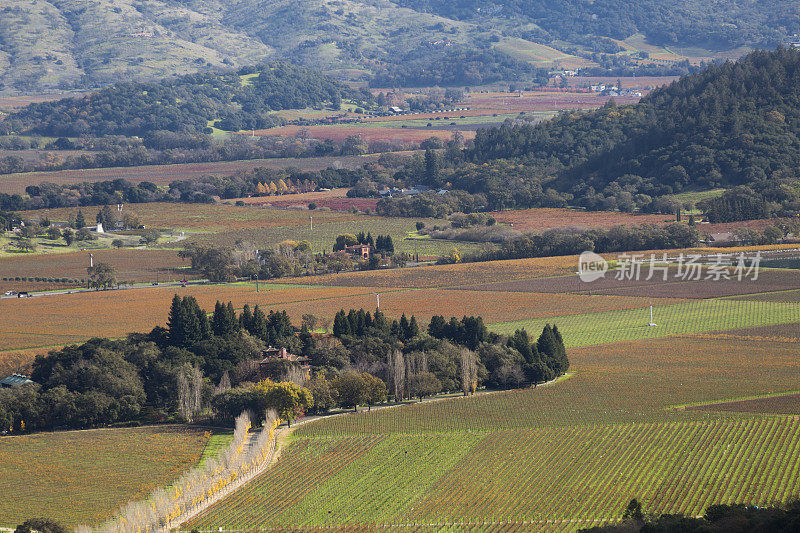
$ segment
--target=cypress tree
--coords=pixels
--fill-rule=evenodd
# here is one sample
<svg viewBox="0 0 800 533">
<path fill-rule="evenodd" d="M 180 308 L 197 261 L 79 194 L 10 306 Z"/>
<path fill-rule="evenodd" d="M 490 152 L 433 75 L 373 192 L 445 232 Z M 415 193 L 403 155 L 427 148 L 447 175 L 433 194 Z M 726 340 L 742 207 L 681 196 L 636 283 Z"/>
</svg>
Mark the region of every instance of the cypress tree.
<svg viewBox="0 0 800 533">
<path fill-rule="evenodd" d="M 400 320 L 399 325 L 399 332 L 403 339 L 407 339 L 411 338 L 410 331 L 410 325 L 408 320 L 405 314 L 403 313 Z"/>
<path fill-rule="evenodd" d="M 184 333 L 186 320 L 186 316 L 184 310 L 181 299 L 176 293 L 172 300 L 168 318 L 167 326 L 168 332 L 168 338 L 171 345 L 178 346 L 184 346 Z"/>
<path fill-rule="evenodd" d="M 408 338 L 412 338 L 417 336 L 419 333 L 419 327 L 416 319 L 414 315 L 412 315 L 409 324 L 409 331 Z"/>
<path fill-rule="evenodd" d="M 334 336 L 339 337 L 346 335 L 350 335 L 351 333 L 350 323 L 343 309 L 336 313 L 334 319 L 333 328 L 333 332 Z"/>
<path fill-rule="evenodd" d="M 249 331 L 252 335 L 262 340 L 267 341 L 268 337 L 268 326 L 266 316 L 257 304 L 253 311 L 253 315 L 251 328 Z"/>
<path fill-rule="evenodd" d="M 239 322 L 240 328 L 252 333 L 252 329 L 253 315 L 251 310 L 248 304 L 245 304 L 243 308 L 242 312 L 239 318 Z"/>
</svg>

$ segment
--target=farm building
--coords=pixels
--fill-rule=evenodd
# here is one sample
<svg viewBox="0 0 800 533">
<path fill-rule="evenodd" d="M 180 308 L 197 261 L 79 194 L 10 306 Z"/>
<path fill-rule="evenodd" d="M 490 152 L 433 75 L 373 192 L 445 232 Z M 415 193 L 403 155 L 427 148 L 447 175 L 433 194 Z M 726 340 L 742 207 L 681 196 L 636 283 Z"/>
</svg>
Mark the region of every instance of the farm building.
<svg viewBox="0 0 800 533">
<path fill-rule="evenodd" d="M 345 252 L 354 255 L 359 256 L 364 259 L 369 259 L 373 252 L 373 247 L 368 244 L 358 244 L 345 247 Z"/>
<path fill-rule="evenodd" d="M 10 388 L 25 384 L 34 383 L 26 376 L 21 374 L 13 373 L 13 374 L 1 380 L 0 381 L 0 388 Z"/>
<path fill-rule="evenodd" d="M 270 346 L 262 352 L 263 359 L 259 363 L 259 374 L 262 379 L 268 378 L 278 380 L 284 378 L 292 367 L 298 368 L 305 374 L 306 379 L 310 379 L 310 367 L 308 358 L 289 353 L 286 348 L 276 348 Z"/>
</svg>

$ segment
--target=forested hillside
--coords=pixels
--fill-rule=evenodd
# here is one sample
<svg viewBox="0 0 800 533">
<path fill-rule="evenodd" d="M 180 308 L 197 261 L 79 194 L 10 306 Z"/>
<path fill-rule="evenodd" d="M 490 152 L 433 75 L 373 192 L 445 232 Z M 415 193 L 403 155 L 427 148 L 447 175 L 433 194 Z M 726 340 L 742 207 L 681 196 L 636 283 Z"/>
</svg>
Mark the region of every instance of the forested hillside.
<svg viewBox="0 0 800 533">
<path fill-rule="evenodd" d="M 782 48 L 771 52 L 756 52 L 737 62 L 713 66 L 653 92 L 637 104 L 618 107 L 611 102 L 597 111 L 565 113 L 543 124 L 508 126 L 479 132 L 469 156 L 477 162 L 511 158 L 526 163 L 528 175 L 555 175 L 549 184 L 578 198 L 580 203 L 592 208 L 606 197 L 621 194 L 658 196 L 686 190 L 747 185 L 757 190 L 764 201 L 782 203 L 797 197 L 800 174 L 800 51 Z"/>
<path fill-rule="evenodd" d="M 218 127 L 230 131 L 273 126 L 280 120 L 269 114 L 277 110 L 326 105 L 338 109 L 344 96 L 356 96 L 356 92 L 314 71 L 281 62 L 258 67 L 246 67 L 236 72 L 188 75 L 179 78 L 147 83 L 126 82 L 117 84 L 85 97 L 33 104 L 9 116 L 0 127 L 15 133 L 34 133 L 51 136 L 110 135 L 144 135 L 157 131 L 200 133 L 207 129 L 209 121 L 215 121 Z"/>
<path fill-rule="evenodd" d="M 502 0 L 491 2 L 480 0 L 397 0 L 400 5 L 461 20 L 484 20 L 488 17 L 521 19 L 535 23 L 539 28 L 519 27 L 520 37 L 549 40 L 559 39 L 581 43 L 589 35 L 605 36 L 617 39 L 623 39 L 642 32 L 653 44 L 666 45 L 680 44 L 723 49 L 744 45 L 778 44 L 785 36 L 800 32 L 800 5 L 791 0 L 769 0 L 757 2 L 744 2 L 733 0 L 710 2 L 699 0 Z"/>
</svg>

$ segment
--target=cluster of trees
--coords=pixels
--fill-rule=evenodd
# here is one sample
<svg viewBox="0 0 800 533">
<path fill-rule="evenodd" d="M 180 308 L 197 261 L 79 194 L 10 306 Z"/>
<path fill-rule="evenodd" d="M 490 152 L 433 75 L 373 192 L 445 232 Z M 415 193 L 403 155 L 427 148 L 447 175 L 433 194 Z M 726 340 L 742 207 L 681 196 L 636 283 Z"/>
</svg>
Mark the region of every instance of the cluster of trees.
<svg viewBox="0 0 800 533">
<path fill-rule="evenodd" d="M 481 85 L 498 81 L 521 80 L 534 81 L 545 85 L 549 77 L 546 69 L 537 69 L 529 63 L 515 59 L 508 55 L 492 48 L 478 49 L 470 49 L 451 43 L 423 43 L 419 47 L 406 51 L 392 61 L 382 65 L 370 81 L 371 87 L 393 87 L 468 86 Z"/>
<path fill-rule="evenodd" d="M 366 234 L 360 232 L 357 234 L 351 234 L 349 233 L 338 235 L 333 246 L 333 252 L 343 250 L 348 246 L 353 246 L 359 244 L 366 244 L 372 246 L 376 253 L 384 253 L 389 255 L 393 254 L 395 250 L 393 241 L 390 235 L 378 235 L 374 240 L 370 231 Z"/>
<path fill-rule="evenodd" d="M 703 200 L 697 204 L 709 222 L 728 222 L 775 217 L 784 214 L 793 215 L 800 212 L 800 190 L 784 183 L 769 181 L 755 183 L 753 187 L 741 186 L 724 192 L 720 197 Z"/>
<path fill-rule="evenodd" d="M 729 505 L 725 504 L 709 506 L 702 517 L 688 517 L 683 515 L 667 514 L 656 516 L 650 516 L 643 513 L 641 503 L 634 498 L 625 510 L 622 523 L 578 530 L 583 533 L 737 533 L 763 532 L 786 533 L 796 531 L 800 525 L 800 500 L 794 500 L 784 505 L 774 505 L 763 507 L 740 504 Z"/>
<path fill-rule="evenodd" d="M 285 311 L 264 311 L 246 305 L 238 315 L 231 303 L 217 303 L 210 317 L 193 297 L 173 297 L 166 327 L 156 326 L 149 334 L 133 333 L 120 340 L 94 338 L 84 344 L 69 346 L 34 359 L 31 384 L 0 390 L 0 426 L 17 431 L 87 427 L 143 421 L 192 420 L 213 414 L 222 422 L 230 422 L 244 410 L 259 418 L 270 407 L 282 418 L 292 420 L 311 408 L 322 411 L 338 406 L 374 405 L 388 399 L 420 398 L 443 391 L 474 392 L 479 385 L 504 388 L 546 381 L 566 371 L 569 365 L 558 328 L 547 325 L 536 342 L 522 329 L 509 338 L 487 332 L 480 317 L 451 318 L 436 317 L 423 329 L 414 317 L 390 321 L 381 311 L 341 310 L 333 321 L 334 336 L 310 333 L 320 323 L 326 330 L 330 323 L 305 314 L 300 327 L 294 326 Z M 305 357 L 310 364 L 311 379 L 297 362 L 287 360 L 277 382 L 264 378 L 260 364 L 266 346 L 274 346 Z"/>
<path fill-rule="evenodd" d="M 119 83 L 87 96 L 30 105 L 6 117 L 4 129 L 18 133 L 34 133 L 50 136 L 113 135 L 144 136 L 156 131 L 195 133 L 207 132 L 208 119 L 216 119 L 215 126 L 230 131 L 269 127 L 284 123 L 270 111 L 328 105 L 338 109 L 343 98 L 356 92 L 319 73 L 283 62 L 274 63 L 223 73 L 192 74 L 156 82 L 143 83 L 129 82 Z M 243 85 L 241 76 L 256 74 Z"/>
<path fill-rule="evenodd" d="M 677 223 L 664 226 L 646 224 L 635 226 L 616 226 L 607 230 L 601 229 L 586 230 L 558 229 L 550 230 L 540 234 L 526 234 L 518 238 L 504 242 L 497 251 L 487 253 L 491 259 L 505 259 L 535 257 L 543 257 L 578 254 L 587 250 L 603 253 L 626 251 L 686 248 L 697 244 L 699 237 L 696 228 Z"/>
</svg>

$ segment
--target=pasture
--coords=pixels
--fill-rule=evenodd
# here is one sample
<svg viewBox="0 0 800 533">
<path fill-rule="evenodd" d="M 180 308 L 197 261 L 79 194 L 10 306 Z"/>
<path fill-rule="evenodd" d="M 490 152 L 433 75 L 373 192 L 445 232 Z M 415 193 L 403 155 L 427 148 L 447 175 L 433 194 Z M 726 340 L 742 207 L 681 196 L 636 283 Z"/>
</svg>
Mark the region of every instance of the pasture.
<svg viewBox="0 0 800 533">
<path fill-rule="evenodd" d="M 3 496 L 0 508 L 0 526 L 13 527 L 29 518 L 44 515 L 72 526 L 86 523 L 95 523 L 111 516 L 115 509 L 129 500 L 146 497 L 155 487 L 167 485 L 181 473 L 197 463 L 211 435 L 205 429 L 180 426 L 156 426 L 152 427 L 59 432 L 0 438 L 0 456 L 4 466 L 0 486 L 0 492 Z"/>
</svg>

